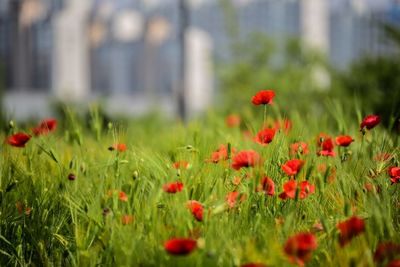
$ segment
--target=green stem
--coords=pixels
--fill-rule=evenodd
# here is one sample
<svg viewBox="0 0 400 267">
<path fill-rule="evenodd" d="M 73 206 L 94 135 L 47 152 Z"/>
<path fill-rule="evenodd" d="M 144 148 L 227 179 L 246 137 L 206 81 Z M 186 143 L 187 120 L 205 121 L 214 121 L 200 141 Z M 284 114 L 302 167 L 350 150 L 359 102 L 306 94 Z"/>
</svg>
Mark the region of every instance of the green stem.
<svg viewBox="0 0 400 267">
<path fill-rule="evenodd" d="M 263 123 L 262 128 L 264 128 L 266 123 L 267 105 L 264 104 L 264 110 L 263 119 Z"/>
</svg>

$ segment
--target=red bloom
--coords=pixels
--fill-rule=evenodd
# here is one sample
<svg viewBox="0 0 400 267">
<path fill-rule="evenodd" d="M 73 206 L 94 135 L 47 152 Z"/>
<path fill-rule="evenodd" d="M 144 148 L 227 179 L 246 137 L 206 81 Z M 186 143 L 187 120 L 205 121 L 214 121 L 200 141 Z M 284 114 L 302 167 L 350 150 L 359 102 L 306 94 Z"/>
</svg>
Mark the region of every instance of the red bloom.
<svg viewBox="0 0 400 267">
<path fill-rule="evenodd" d="M 121 191 L 119 193 L 119 200 L 124 201 L 122 202 L 127 202 L 128 201 L 128 197 L 125 192 Z"/>
<path fill-rule="evenodd" d="M 8 137 L 6 141 L 9 145 L 16 147 L 21 147 L 19 148 L 25 147 L 25 144 L 30 140 L 31 136 L 27 134 L 20 132 L 18 133 L 17 133 Z"/>
<path fill-rule="evenodd" d="M 359 235 L 365 231 L 365 225 L 364 220 L 356 216 L 353 216 L 347 220 L 339 223 L 337 225 L 338 230 L 339 229 L 340 233 L 339 238 L 339 242 L 342 247 L 346 245 L 349 242 L 355 237 Z"/>
<path fill-rule="evenodd" d="M 33 132 L 35 136 L 47 134 L 56 130 L 57 126 L 57 120 L 52 118 L 51 118 L 41 121 L 41 122 L 38 126 L 32 129 L 32 133 Z"/>
<path fill-rule="evenodd" d="M 229 207 L 232 208 L 235 206 L 237 197 L 239 196 L 239 192 L 235 191 L 228 193 L 226 197 L 226 201 Z"/>
<path fill-rule="evenodd" d="M 191 201 L 188 201 L 187 205 L 193 215 L 196 219 L 198 221 L 202 221 L 203 219 L 203 212 L 204 208 L 202 204 L 200 202 L 193 200 L 189 200 Z"/>
<path fill-rule="evenodd" d="M 283 185 L 283 189 L 284 191 L 278 196 L 282 199 L 292 198 L 293 200 L 295 197 L 295 195 L 297 186 L 297 182 L 294 180 L 290 180 Z"/>
<path fill-rule="evenodd" d="M 296 190 L 300 191 L 299 192 L 299 198 L 302 199 L 306 198 L 309 194 L 313 194 L 315 191 L 315 186 L 311 184 L 306 181 L 301 182 L 298 186 L 296 180 L 290 180 L 283 185 L 283 190 L 284 190 L 279 196 L 280 198 L 285 200 L 286 199 L 291 198 L 289 199 L 294 199 L 296 194 Z"/>
<path fill-rule="evenodd" d="M 298 153 L 304 155 L 308 154 L 309 152 L 307 143 L 303 142 L 296 142 L 298 143 L 293 143 L 290 148 L 290 154 L 292 155 L 296 155 Z"/>
<path fill-rule="evenodd" d="M 315 186 L 309 183 L 307 182 L 309 181 L 304 181 L 300 183 L 299 198 L 302 199 L 306 198 L 309 194 L 311 194 L 315 192 Z"/>
<path fill-rule="evenodd" d="M 175 193 L 179 192 L 183 190 L 183 183 L 181 182 L 171 182 L 163 185 L 163 190 L 168 193 Z"/>
<path fill-rule="evenodd" d="M 380 123 L 380 117 L 377 115 L 367 115 L 363 120 L 360 125 L 360 131 L 364 129 L 364 127 L 368 129 L 369 130 L 373 128 Z"/>
<path fill-rule="evenodd" d="M 170 254 L 175 255 L 187 255 L 189 254 L 196 248 L 197 244 L 196 240 L 188 238 L 176 238 L 168 240 L 164 243 L 164 247 L 166 251 Z"/>
<path fill-rule="evenodd" d="M 289 258 L 290 261 L 301 266 L 303 266 L 311 257 L 312 252 L 316 249 L 318 245 L 316 237 L 311 233 L 299 233 L 289 238 L 285 244 L 284 251 Z"/>
<path fill-rule="evenodd" d="M 400 259 L 396 259 L 388 263 L 387 267 L 400 267 Z"/>
<path fill-rule="evenodd" d="M 225 122 L 228 127 L 232 128 L 240 126 L 241 120 L 240 116 L 235 114 L 231 114 L 226 117 Z"/>
<path fill-rule="evenodd" d="M 124 225 L 126 225 L 130 224 L 134 221 L 134 217 L 131 215 L 123 215 L 121 218 L 121 223 Z"/>
<path fill-rule="evenodd" d="M 327 156 L 335 156 L 335 152 L 333 151 L 334 147 L 334 146 L 333 142 L 331 138 L 328 138 L 323 141 L 322 142 L 320 146 L 321 146 L 321 150 L 317 153 L 318 155 Z"/>
<path fill-rule="evenodd" d="M 400 245 L 390 242 L 386 242 L 388 243 L 383 243 L 379 244 L 374 254 L 374 261 L 380 263 L 386 262 L 394 259 L 399 257 L 400 255 Z"/>
<path fill-rule="evenodd" d="M 212 158 L 207 161 L 210 161 L 214 163 L 217 163 L 222 160 L 227 160 L 228 158 L 228 150 L 227 146 L 223 145 L 220 145 L 218 149 L 212 153 L 211 157 Z M 231 153 L 232 155 L 234 154 L 236 150 L 232 147 L 231 149 Z"/>
<path fill-rule="evenodd" d="M 351 136 L 346 135 L 343 135 L 336 137 L 336 143 L 339 147 L 340 146 L 346 147 L 350 145 L 354 140 Z"/>
<path fill-rule="evenodd" d="M 274 182 L 271 178 L 267 177 L 263 177 L 261 181 L 262 189 L 267 195 L 272 196 L 275 194 L 275 186 Z"/>
<path fill-rule="evenodd" d="M 258 163 L 260 162 L 260 157 L 258 153 L 253 150 L 249 150 L 247 151 L 241 151 L 236 154 L 233 159 L 232 168 L 236 170 L 238 170 L 242 168 L 243 167 L 253 167 Z"/>
<path fill-rule="evenodd" d="M 172 164 L 172 167 L 176 169 L 187 169 L 189 165 L 189 162 L 182 160 L 183 161 L 178 161 Z"/>
<path fill-rule="evenodd" d="M 391 182 L 394 183 L 399 183 L 400 181 L 400 167 L 389 167 L 388 171 L 389 173 L 390 178 L 391 176 Z"/>
<path fill-rule="evenodd" d="M 292 124 L 290 120 L 286 118 L 282 120 L 279 120 L 275 121 L 275 129 L 278 130 L 280 129 L 284 131 L 285 134 L 288 134 L 292 127 Z"/>
<path fill-rule="evenodd" d="M 267 128 L 258 132 L 258 133 L 254 139 L 254 141 L 260 144 L 264 145 L 269 144 L 273 140 L 275 133 L 275 129 L 273 128 Z"/>
<path fill-rule="evenodd" d="M 271 90 L 261 90 L 263 91 L 259 91 L 252 99 L 252 103 L 255 105 L 259 105 L 264 104 L 262 105 L 272 104 L 273 99 L 275 95 L 275 92 Z"/>
<path fill-rule="evenodd" d="M 299 173 L 301 169 L 304 164 L 304 162 L 303 160 L 295 159 L 291 159 L 293 160 L 289 160 L 281 167 L 284 172 L 289 176 L 294 176 Z"/>
<path fill-rule="evenodd" d="M 119 143 L 115 144 L 113 146 L 109 147 L 109 150 L 116 150 L 120 152 L 123 152 L 127 150 L 127 148 L 126 144 L 122 143 Z"/>
</svg>

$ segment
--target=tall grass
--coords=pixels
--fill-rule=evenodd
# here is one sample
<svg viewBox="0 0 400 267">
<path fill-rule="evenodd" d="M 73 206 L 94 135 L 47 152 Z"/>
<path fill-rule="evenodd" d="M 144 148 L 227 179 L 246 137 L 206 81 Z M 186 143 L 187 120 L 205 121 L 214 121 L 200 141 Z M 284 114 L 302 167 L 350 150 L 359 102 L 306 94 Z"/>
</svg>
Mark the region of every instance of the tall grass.
<svg viewBox="0 0 400 267">
<path fill-rule="evenodd" d="M 399 165 L 398 138 L 379 126 L 362 135 L 359 130 L 360 119 L 366 114 L 359 110 L 347 110 L 338 102 L 329 102 L 331 113 L 317 115 L 291 111 L 287 113 L 293 125 L 288 134 L 280 130 L 269 145 L 261 146 L 243 135 L 242 130 L 249 130 L 253 136 L 262 128 L 263 108 L 248 110 L 243 114 L 241 127 L 228 128 L 220 115 L 210 112 L 202 119 L 193 121 L 185 126 L 180 123 L 160 118 L 151 118 L 120 123 L 116 121 L 105 124 L 93 108 L 89 124 L 70 110 L 54 134 L 31 138 L 25 148 L 16 148 L 5 144 L 1 147 L 0 170 L 0 266 L 237 266 L 249 262 L 262 262 L 269 266 L 291 266 L 282 249 L 287 238 L 299 232 L 311 231 L 316 223 L 321 223 L 324 230 L 316 232 L 318 247 L 307 265 L 312 266 L 374 266 L 373 255 L 378 243 L 385 241 L 400 242 L 399 229 L 399 185 L 390 183 L 386 167 Z M 307 180 L 316 186 L 316 192 L 304 199 L 281 200 L 278 196 L 288 178 L 280 167 L 285 161 L 300 156 L 306 163 L 296 180 Z M 231 159 L 215 164 L 207 161 L 220 144 L 229 144 L 237 150 L 254 149 L 263 159 L 262 165 L 237 171 L 230 167 Z M 349 134 L 356 140 L 348 148 L 335 148 L 336 157 L 317 157 L 317 136 L 321 131 L 333 136 Z M 357 214 L 366 221 L 366 232 L 355 238 L 345 248 L 339 245 L 337 223 Z M 163 243 L 171 237 L 190 237 L 197 239 L 198 248 L 188 256 L 171 256 L 164 250 Z M 203 222 L 196 221 L 186 206 L 187 200 L 199 200 L 205 207 Z M 256 190 L 263 176 L 268 176 L 275 182 L 276 192 L 272 197 Z M 309 155 L 293 156 L 289 154 L 290 144 L 299 141 L 308 142 L 310 151 Z M 184 191 L 169 195 L 162 190 L 165 183 L 179 180 L 184 183 Z M 228 193 L 236 190 L 246 196 L 245 200 L 238 202 L 234 208 L 228 208 L 225 198 Z M 266 123 L 270 125 L 283 116 L 276 105 L 267 109 Z M 182 160 L 190 162 L 189 169 L 173 169 L 171 163 Z M 115 143 L 127 143 L 127 150 L 123 152 L 107 149 Z M 383 152 L 393 154 L 392 159 L 382 162 L 374 159 L 376 155 Z M 29 131 L 29 126 L 20 130 L 16 125 L 0 138 L 18 131 Z M 125 225 L 121 221 L 122 215 L 133 215 L 133 221 Z M 127 193 L 128 201 L 124 202 L 117 197 L 120 191 Z M 367 182 L 376 188 L 370 192 L 364 188 Z M 233 183 L 235 176 L 242 179 L 238 186 Z M 72 181 L 67 178 L 72 173 L 77 178 Z"/>
</svg>

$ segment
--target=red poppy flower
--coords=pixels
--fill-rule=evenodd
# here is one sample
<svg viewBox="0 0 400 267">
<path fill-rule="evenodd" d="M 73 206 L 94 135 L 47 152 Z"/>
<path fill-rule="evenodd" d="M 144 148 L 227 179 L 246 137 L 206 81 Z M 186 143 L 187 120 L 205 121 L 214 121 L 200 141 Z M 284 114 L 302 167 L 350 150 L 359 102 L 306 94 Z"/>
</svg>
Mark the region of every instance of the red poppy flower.
<svg viewBox="0 0 400 267">
<path fill-rule="evenodd" d="M 380 117 L 377 115 L 367 115 L 363 120 L 360 125 L 360 131 L 366 128 L 369 130 L 373 128 L 380 123 Z"/>
<path fill-rule="evenodd" d="M 226 201 L 229 207 L 232 208 L 235 206 L 237 197 L 239 196 L 239 192 L 236 191 L 228 193 L 226 197 Z"/>
<path fill-rule="evenodd" d="M 270 144 L 269 143 L 273 140 L 275 133 L 275 129 L 273 128 L 267 128 L 258 132 L 258 133 L 254 139 L 254 141 L 262 145 Z"/>
<path fill-rule="evenodd" d="M 336 138 L 336 143 L 338 146 L 347 147 L 355 140 L 350 136 L 348 135 L 342 135 L 337 137 Z"/>
<path fill-rule="evenodd" d="M 309 194 L 311 194 L 315 192 L 315 186 L 311 184 L 307 181 L 302 181 L 299 186 L 300 190 L 299 191 L 299 198 L 302 199 L 306 198 Z"/>
<path fill-rule="evenodd" d="M 364 220 L 356 216 L 354 216 L 343 222 L 338 223 L 337 228 L 339 229 L 340 233 L 339 238 L 339 242 L 342 247 L 346 245 L 349 242 L 355 237 L 359 235 L 365 231 L 365 225 Z"/>
<path fill-rule="evenodd" d="M 134 217 L 131 215 L 126 215 L 126 214 L 121 217 L 121 222 L 123 225 L 127 225 L 132 223 L 134 221 Z"/>
<path fill-rule="evenodd" d="M 311 233 L 299 233 L 289 238 L 286 242 L 284 247 L 284 251 L 289 258 L 290 261 L 303 267 L 305 263 L 311 259 L 312 253 L 318 246 L 316 237 Z"/>
<path fill-rule="evenodd" d="M 228 158 L 228 150 L 227 146 L 222 144 L 223 145 L 220 145 L 218 149 L 212 153 L 211 158 L 212 159 L 206 160 L 215 163 L 217 163 L 222 160 L 227 160 Z M 236 149 L 232 147 L 231 148 L 231 154 L 233 155 L 236 151 Z"/>
<path fill-rule="evenodd" d="M 240 126 L 241 120 L 240 116 L 235 114 L 231 114 L 226 117 L 225 122 L 228 127 L 232 128 Z"/>
<path fill-rule="evenodd" d="M 267 265 L 260 263 L 249 263 L 241 265 L 241 267 L 267 267 Z"/>
<path fill-rule="evenodd" d="M 262 190 L 267 194 L 267 195 L 272 196 L 275 194 L 275 186 L 274 182 L 271 178 L 267 177 L 263 177 L 261 181 Z"/>
<path fill-rule="evenodd" d="M 198 222 L 203 220 L 203 212 L 204 208 L 202 204 L 200 202 L 193 200 L 189 200 L 191 201 L 188 201 L 187 205 L 190 210 L 192 214 Z"/>
<path fill-rule="evenodd" d="M 176 193 L 182 191 L 184 186 L 182 182 L 171 182 L 163 185 L 163 190 L 168 193 Z"/>
<path fill-rule="evenodd" d="M 290 153 L 291 155 L 295 155 L 299 153 L 300 154 L 305 155 L 309 153 L 308 146 L 308 144 L 304 142 L 296 142 L 298 143 L 293 143 L 290 147 Z"/>
<path fill-rule="evenodd" d="M 32 129 L 33 134 L 36 136 L 41 135 L 45 135 L 56 130 L 57 126 L 57 120 L 52 118 L 48 119 L 46 119 L 40 122 L 40 124 L 36 127 Z"/>
<path fill-rule="evenodd" d="M 400 167 L 389 167 L 388 171 L 389 173 L 390 178 L 391 176 L 391 182 L 394 183 L 399 183 L 400 181 Z"/>
<path fill-rule="evenodd" d="M 236 170 L 238 170 L 242 168 L 243 167 L 253 167 L 258 163 L 260 162 L 260 157 L 258 153 L 253 150 L 248 150 L 246 151 L 241 151 L 236 154 L 233 159 L 232 168 Z"/>
<path fill-rule="evenodd" d="M 16 147 L 21 147 L 19 148 L 25 147 L 26 143 L 30 140 L 31 136 L 27 134 L 20 132 L 18 133 L 17 133 L 8 137 L 6 141 L 9 145 Z"/>
<path fill-rule="evenodd" d="M 188 238 L 174 238 L 165 242 L 164 245 L 165 250 L 170 254 L 175 255 L 187 255 L 191 253 L 197 247 L 197 243 L 196 240 Z"/>
<path fill-rule="evenodd" d="M 303 160 L 295 159 L 291 159 L 293 160 L 288 160 L 286 163 L 281 166 L 282 170 L 289 176 L 293 176 L 297 175 L 300 171 L 303 165 L 304 165 L 304 161 Z"/>
<path fill-rule="evenodd" d="M 284 130 L 282 131 L 286 134 L 288 134 L 292 127 L 292 124 L 290 120 L 286 118 L 282 120 L 279 120 L 275 121 L 275 129 L 278 130 Z"/>
<path fill-rule="evenodd" d="M 284 191 L 278 196 L 282 199 L 285 199 L 290 198 L 294 199 L 295 197 L 297 185 L 297 182 L 294 180 L 290 180 L 283 185 L 283 189 Z"/>
<path fill-rule="evenodd" d="M 111 148 L 110 146 L 109 150 L 116 150 L 120 152 L 123 152 L 127 150 L 127 148 L 126 144 L 122 143 L 116 143 L 118 144 L 114 144 Z"/>
<path fill-rule="evenodd" d="M 400 259 L 395 259 L 388 263 L 387 267 L 400 267 Z"/>
<path fill-rule="evenodd" d="M 298 189 L 299 193 L 298 192 L 299 196 L 300 199 L 304 199 L 309 195 L 314 193 L 315 191 L 315 186 L 311 184 L 307 181 L 300 182 L 299 186 L 295 180 L 290 180 L 283 185 L 283 190 L 284 190 L 279 196 L 280 198 L 284 200 L 289 198 L 290 199 L 294 199 L 296 194 L 296 190 Z"/>
<path fill-rule="evenodd" d="M 394 259 L 400 257 L 400 245 L 391 242 L 387 242 L 385 243 L 380 243 L 377 248 L 374 254 L 374 261 L 378 263 L 382 263 L 386 261 L 386 262 Z"/>
<path fill-rule="evenodd" d="M 275 95 L 275 92 L 271 90 L 261 90 L 263 91 L 259 91 L 252 99 L 252 103 L 255 105 L 259 105 L 264 104 L 262 105 L 272 104 L 273 99 Z"/>
<path fill-rule="evenodd" d="M 320 146 L 321 146 L 321 150 L 317 153 L 318 155 L 327 156 L 335 156 L 334 148 L 334 144 L 331 138 L 327 138 L 322 142 Z"/>
<path fill-rule="evenodd" d="M 187 169 L 189 166 L 189 162 L 182 160 L 183 161 L 178 161 L 172 164 L 172 167 L 176 169 Z"/>
<path fill-rule="evenodd" d="M 120 191 L 118 197 L 120 198 L 118 199 L 124 202 L 127 202 L 128 201 L 128 197 L 126 193 L 122 191 Z"/>
</svg>

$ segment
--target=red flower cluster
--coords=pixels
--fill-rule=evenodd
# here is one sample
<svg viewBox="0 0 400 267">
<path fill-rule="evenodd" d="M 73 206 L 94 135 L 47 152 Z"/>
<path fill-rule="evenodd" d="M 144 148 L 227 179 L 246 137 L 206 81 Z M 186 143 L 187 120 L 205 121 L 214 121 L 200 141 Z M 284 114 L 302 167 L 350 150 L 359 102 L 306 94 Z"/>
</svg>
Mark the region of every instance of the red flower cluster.
<svg viewBox="0 0 400 267">
<path fill-rule="evenodd" d="M 303 160 L 295 159 L 291 159 L 293 160 L 288 160 L 286 163 L 281 166 L 282 170 L 289 176 L 293 176 L 297 175 L 300 171 L 303 165 L 304 165 L 304 161 Z"/>
<path fill-rule="evenodd" d="M 284 249 L 285 254 L 288 256 L 290 261 L 303 267 L 305 263 L 310 260 L 312 253 L 318 246 L 316 237 L 311 233 L 299 233 L 289 238 L 285 244 Z"/>
<path fill-rule="evenodd" d="M 271 90 L 260 90 L 252 99 L 252 103 L 255 105 L 259 105 L 264 104 L 262 105 L 272 104 L 273 99 L 275 95 L 275 92 Z"/>
<path fill-rule="evenodd" d="M 198 222 L 203 220 L 203 212 L 204 208 L 202 204 L 199 202 L 195 200 L 192 200 L 188 201 L 187 205 L 190 210 L 192 214 Z"/>
<path fill-rule="evenodd" d="M 35 136 L 41 135 L 45 135 L 56 130 L 57 126 L 57 120 L 52 118 L 51 118 L 41 121 L 40 123 L 37 127 L 33 128 L 32 131 Z"/>
<path fill-rule="evenodd" d="M 394 183 L 399 183 L 400 181 L 400 167 L 389 167 L 388 171 L 390 178 L 391 182 Z"/>
<path fill-rule="evenodd" d="M 26 143 L 31 139 L 31 136 L 27 134 L 20 132 L 18 133 L 17 133 L 8 137 L 6 141 L 9 145 L 16 147 L 22 148 L 25 147 Z"/>
<path fill-rule="evenodd" d="M 299 184 L 294 180 L 290 180 L 284 184 L 283 187 L 283 191 L 279 196 L 280 198 L 284 200 L 289 198 L 290 199 L 294 199 L 296 195 L 296 191 L 298 190 L 299 198 L 302 199 L 306 198 L 309 195 L 314 193 L 315 191 L 315 186 L 311 184 L 307 181 L 304 181 Z"/>
<path fill-rule="evenodd" d="M 246 151 L 241 151 L 236 154 L 233 159 L 232 166 L 233 169 L 238 170 L 244 167 L 253 167 L 260 162 L 260 157 L 258 153 L 253 150 L 248 150 Z"/>
<path fill-rule="evenodd" d="M 347 147 L 355 140 L 350 136 L 348 135 L 342 135 L 337 137 L 336 137 L 335 141 L 338 146 Z"/>
<path fill-rule="evenodd" d="M 184 186 L 183 183 L 178 181 L 179 182 L 171 182 L 163 185 L 163 190 L 168 193 L 175 193 L 180 192 L 182 191 Z"/>
<path fill-rule="evenodd" d="M 367 115 L 363 120 L 360 125 L 360 131 L 361 131 L 365 128 L 367 128 L 369 130 L 373 128 L 380 123 L 380 117 L 377 115 Z"/>
<path fill-rule="evenodd" d="M 174 238 L 165 242 L 164 245 L 165 250 L 170 254 L 175 255 L 187 255 L 191 253 L 197 247 L 197 243 L 196 240 L 188 238 Z"/>
<path fill-rule="evenodd" d="M 270 143 L 273 139 L 275 135 L 275 131 L 277 131 L 273 128 L 266 128 L 258 132 L 254 139 L 254 141 L 262 145 L 266 145 Z"/>
<path fill-rule="evenodd" d="M 346 245 L 348 243 L 355 237 L 359 235 L 365 231 L 365 225 L 364 220 L 356 216 L 354 216 L 343 222 L 338 223 L 337 228 L 339 229 L 340 233 L 339 238 L 339 242 L 342 247 Z"/>
</svg>

